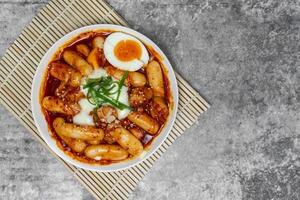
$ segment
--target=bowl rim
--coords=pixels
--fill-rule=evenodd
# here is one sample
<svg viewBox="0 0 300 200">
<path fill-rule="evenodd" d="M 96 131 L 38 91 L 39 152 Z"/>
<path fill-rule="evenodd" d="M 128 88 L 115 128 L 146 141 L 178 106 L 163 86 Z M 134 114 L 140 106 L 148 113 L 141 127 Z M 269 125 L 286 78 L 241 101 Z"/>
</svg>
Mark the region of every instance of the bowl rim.
<svg viewBox="0 0 300 200">
<path fill-rule="evenodd" d="M 164 142 L 170 133 L 177 115 L 178 105 L 178 86 L 176 77 L 172 66 L 168 59 L 161 49 L 150 39 L 146 36 L 130 28 L 122 26 L 110 24 L 95 24 L 93 25 L 85 26 L 74 30 L 63 36 L 52 45 L 43 56 L 35 72 L 32 83 L 31 94 L 31 107 L 34 121 L 40 135 L 54 153 L 60 157 L 60 158 L 68 163 L 80 168 L 100 172 L 110 172 L 124 170 L 140 164 L 154 154 L 157 150 Z M 40 103 L 35 100 L 40 98 L 40 88 L 45 75 L 45 71 L 55 52 L 63 45 L 73 38 L 82 33 L 90 31 L 102 30 L 120 31 L 131 35 L 139 39 L 142 43 L 150 46 L 157 52 L 158 52 L 162 59 L 161 61 L 165 66 L 169 78 L 174 105 L 167 122 L 160 133 L 154 140 L 143 157 L 138 157 L 131 160 L 104 165 L 84 163 L 72 158 L 57 146 L 56 141 L 51 135 L 51 131 L 49 129 L 43 113 L 41 107 Z"/>
</svg>

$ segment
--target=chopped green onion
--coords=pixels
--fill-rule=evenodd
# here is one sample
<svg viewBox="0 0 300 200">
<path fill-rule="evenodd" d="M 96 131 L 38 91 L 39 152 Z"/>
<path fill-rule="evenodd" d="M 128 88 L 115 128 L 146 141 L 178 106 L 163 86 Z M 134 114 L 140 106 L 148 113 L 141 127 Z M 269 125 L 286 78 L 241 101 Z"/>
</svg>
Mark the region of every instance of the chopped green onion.
<svg viewBox="0 0 300 200">
<path fill-rule="evenodd" d="M 106 103 L 107 103 L 121 110 L 126 109 L 131 109 L 131 107 L 119 101 L 120 93 L 125 81 L 128 76 L 128 72 L 127 70 L 119 81 L 113 81 L 112 77 L 110 76 L 103 77 L 97 78 L 91 78 L 87 79 L 85 84 L 83 85 L 83 89 L 87 89 L 87 98 L 90 103 L 96 106 L 96 108 L 97 108 Z M 117 98 L 115 99 L 111 97 L 111 95 L 116 94 L 117 92 Z"/>
<path fill-rule="evenodd" d="M 120 95 L 122 86 L 124 85 L 125 80 L 128 76 L 128 72 L 127 70 L 120 80 L 118 86 L 119 84 L 119 88 L 117 96 L 117 102 L 119 99 Z"/>
<path fill-rule="evenodd" d="M 100 93 L 97 93 L 97 97 L 99 97 L 105 101 L 107 103 L 111 104 L 113 106 L 118 108 L 118 109 L 122 110 L 126 108 L 130 109 L 130 106 L 124 104 L 119 101 L 116 100 L 106 96 Z"/>
</svg>

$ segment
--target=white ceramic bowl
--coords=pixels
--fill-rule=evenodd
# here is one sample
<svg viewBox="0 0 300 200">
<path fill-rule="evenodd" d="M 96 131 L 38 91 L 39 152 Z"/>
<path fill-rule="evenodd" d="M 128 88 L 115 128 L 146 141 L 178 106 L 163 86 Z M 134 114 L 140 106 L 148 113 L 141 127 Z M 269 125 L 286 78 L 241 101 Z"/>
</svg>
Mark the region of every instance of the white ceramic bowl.
<svg viewBox="0 0 300 200">
<path fill-rule="evenodd" d="M 31 103 L 34 121 L 41 135 L 45 141 L 56 154 L 64 160 L 78 167 L 89 170 L 105 172 L 123 170 L 127 168 L 131 167 L 141 162 L 146 159 L 154 153 L 164 141 L 168 135 L 173 125 L 176 115 L 178 103 L 178 90 L 177 83 L 174 72 L 170 63 L 166 56 L 156 44 L 148 38 L 142 34 L 129 28 L 124 27 L 115 25 L 103 24 L 98 24 L 80 28 L 69 33 L 57 41 L 46 53 L 42 59 L 36 71 L 33 81 L 32 89 L 31 94 Z M 162 62 L 167 69 L 169 78 L 172 95 L 173 95 L 174 107 L 172 111 L 169 116 L 169 119 L 160 133 L 154 140 L 151 144 L 147 151 L 142 157 L 138 157 L 134 159 L 122 162 L 110 164 L 111 165 L 97 165 L 80 162 L 70 157 L 61 150 L 56 144 L 55 139 L 51 137 L 51 132 L 49 131 L 47 123 L 41 109 L 41 106 L 39 102 L 39 96 L 41 84 L 44 76 L 45 71 L 52 57 L 59 47 L 63 45 L 68 41 L 73 38 L 82 33 L 95 30 L 110 30 L 123 32 L 134 36 L 140 40 L 145 44 L 152 47 L 155 51 L 159 53 L 162 58 Z"/>
</svg>

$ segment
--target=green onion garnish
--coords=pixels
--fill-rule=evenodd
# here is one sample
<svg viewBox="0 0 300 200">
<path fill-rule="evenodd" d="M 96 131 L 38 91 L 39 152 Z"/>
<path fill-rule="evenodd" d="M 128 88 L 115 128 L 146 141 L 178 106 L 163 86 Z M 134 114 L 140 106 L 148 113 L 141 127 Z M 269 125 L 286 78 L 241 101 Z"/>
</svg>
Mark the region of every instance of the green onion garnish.
<svg viewBox="0 0 300 200">
<path fill-rule="evenodd" d="M 96 108 L 97 108 L 106 103 L 111 105 L 121 110 L 126 109 L 131 109 L 131 107 L 119 101 L 120 94 L 125 81 L 128 76 L 128 72 L 127 70 L 119 81 L 113 81 L 112 77 L 110 76 L 103 77 L 97 78 L 88 78 L 83 86 L 83 89 L 87 89 L 87 98 L 90 103 L 96 106 Z M 114 98 L 110 95 L 116 94 L 117 92 L 117 98 Z"/>
<path fill-rule="evenodd" d="M 122 89 L 122 87 L 124 84 L 125 80 L 128 76 L 128 72 L 127 70 L 120 80 L 118 85 L 120 89 L 121 87 Z M 118 102 L 119 99 L 119 95 L 120 97 L 121 88 L 119 91 L 118 89 L 117 100 Z"/>
</svg>

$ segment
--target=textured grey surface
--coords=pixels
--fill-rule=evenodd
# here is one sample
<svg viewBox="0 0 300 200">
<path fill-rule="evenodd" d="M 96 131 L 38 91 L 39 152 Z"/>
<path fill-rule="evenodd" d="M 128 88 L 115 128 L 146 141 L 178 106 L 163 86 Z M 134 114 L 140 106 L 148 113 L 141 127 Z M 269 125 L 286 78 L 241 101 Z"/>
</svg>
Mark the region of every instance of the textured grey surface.
<svg viewBox="0 0 300 200">
<path fill-rule="evenodd" d="M 154 166 L 132 195 L 130 199 L 243 199 L 264 200 L 273 199 L 300 200 L 300 52 L 300 1 L 254 1 L 219 1 L 196 1 L 173 0 L 127 1 L 109 0 L 110 4 L 136 29 L 153 39 L 166 53 L 176 70 L 182 74 L 198 91 L 208 99 L 212 106 L 210 110 L 200 118 L 198 123 L 177 140 Z M 4 108 L 0 107 L 0 199 L 92 199 L 91 195 L 81 186 L 76 181 Z M 20 0 L 8 1 L 0 0 L 0 55 L 4 54 L 5 50 L 46 1 L 26 1 Z"/>
</svg>

